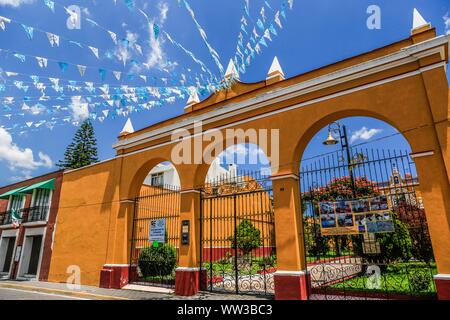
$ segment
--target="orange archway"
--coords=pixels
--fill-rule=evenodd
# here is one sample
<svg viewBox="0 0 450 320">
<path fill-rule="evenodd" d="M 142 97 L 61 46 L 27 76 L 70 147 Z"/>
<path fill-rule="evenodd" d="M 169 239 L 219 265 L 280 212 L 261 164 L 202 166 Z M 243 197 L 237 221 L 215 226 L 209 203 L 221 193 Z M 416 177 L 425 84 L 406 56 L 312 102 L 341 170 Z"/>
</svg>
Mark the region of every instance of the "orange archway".
<svg viewBox="0 0 450 320">
<path fill-rule="evenodd" d="M 299 162 L 306 146 L 314 133 L 331 121 L 348 116 L 370 116 L 387 122 L 402 132 L 411 145 L 421 183 L 422 195 L 425 205 L 430 208 L 427 217 L 439 273 L 445 275 L 436 279 L 443 298 L 450 292 L 450 282 L 445 280 L 450 271 L 450 204 L 446 200 L 450 198 L 449 103 L 449 92 L 445 69 L 448 58 L 448 37 L 437 37 L 434 29 L 424 28 L 413 33 L 411 37 L 382 48 L 285 80 L 281 69 L 269 75 L 265 81 L 249 84 L 235 82 L 230 88 L 216 93 L 204 101 L 187 105 L 184 114 L 135 132 L 122 134 L 114 146 L 117 153 L 115 158 L 93 166 L 65 173 L 61 198 L 59 216 L 62 221 L 57 229 L 50 280 L 62 281 L 69 261 L 76 260 L 83 270 L 87 270 L 85 283 L 119 287 L 128 281 L 124 266 L 128 265 L 130 220 L 133 215 L 133 200 L 148 170 L 160 161 L 172 161 L 180 177 L 181 191 L 180 220 L 190 223 L 190 236 L 188 242 L 180 246 L 180 256 L 178 285 L 182 287 L 180 294 L 193 294 L 199 289 L 199 228 L 200 198 L 198 187 L 204 183 L 209 165 L 200 158 L 187 163 L 174 163 L 173 151 L 181 141 L 186 141 L 193 150 L 204 151 L 213 140 L 203 138 L 213 131 L 226 138 L 213 143 L 226 146 L 228 129 L 241 130 L 249 140 L 248 129 L 266 133 L 264 150 L 271 160 L 278 264 L 278 288 L 290 288 L 276 293 L 279 298 L 305 298 L 305 266 L 301 228 L 298 178 Z M 70 230 L 77 227 L 77 214 L 83 214 L 87 225 L 102 225 L 103 229 L 94 242 L 70 236 Z M 186 136 L 174 140 L 172 133 L 178 129 L 183 129 Z M 92 258 L 86 259 L 86 249 L 89 245 L 92 249 Z M 99 270 L 105 265 L 111 270 L 100 275 Z M 67 209 L 82 204 L 83 208 Z M 198 122 L 202 124 L 201 131 L 197 127 Z M 261 146 L 261 141 L 251 141 Z M 70 254 L 66 248 L 70 244 Z"/>
</svg>

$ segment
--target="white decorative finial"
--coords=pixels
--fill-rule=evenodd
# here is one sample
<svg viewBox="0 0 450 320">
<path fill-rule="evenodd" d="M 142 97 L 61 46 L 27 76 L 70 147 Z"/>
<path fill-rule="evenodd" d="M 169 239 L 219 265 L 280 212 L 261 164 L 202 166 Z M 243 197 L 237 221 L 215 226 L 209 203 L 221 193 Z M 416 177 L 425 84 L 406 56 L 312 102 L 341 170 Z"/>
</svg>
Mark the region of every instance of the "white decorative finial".
<svg viewBox="0 0 450 320">
<path fill-rule="evenodd" d="M 189 98 L 187 102 L 187 106 L 191 106 L 200 102 L 200 100 L 199 98 L 196 90 L 191 90 Z"/>
<path fill-rule="evenodd" d="M 269 70 L 267 75 L 267 79 L 277 76 L 282 76 L 280 77 L 284 78 L 284 73 L 279 62 L 277 57 L 275 56 L 273 60 L 272 64 Z"/>
<path fill-rule="evenodd" d="M 128 118 L 126 123 L 123 128 L 120 134 L 120 135 L 133 133 L 134 131 L 134 129 L 130 118 Z"/>
<path fill-rule="evenodd" d="M 239 74 L 232 59 L 230 59 L 227 69 L 225 73 L 225 78 L 228 79 L 232 78 L 235 79 L 239 79 Z"/>
<path fill-rule="evenodd" d="M 416 29 L 429 25 L 429 24 L 423 17 L 416 8 L 414 8 L 413 17 L 413 30 Z"/>
</svg>

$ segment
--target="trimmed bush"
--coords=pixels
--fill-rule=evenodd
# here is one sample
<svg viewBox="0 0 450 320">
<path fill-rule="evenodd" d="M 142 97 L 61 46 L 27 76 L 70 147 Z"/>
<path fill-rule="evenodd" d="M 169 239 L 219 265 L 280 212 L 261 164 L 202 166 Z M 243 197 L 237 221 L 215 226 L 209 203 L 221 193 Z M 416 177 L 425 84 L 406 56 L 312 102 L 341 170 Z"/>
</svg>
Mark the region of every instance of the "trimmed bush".
<svg viewBox="0 0 450 320">
<path fill-rule="evenodd" d="M 152 246 L 146 248 L 142 250 L 139 256 L 138 265 L 144 277 L 163 276 L 167 276 L 172 274 L 176 266 L 176 249 L 172 246 L 168 244 L 161 244 L 157 247 Z"/>
<path fill-rule="evenodd" d="M 236 248 L 240 249 L 245 256 L 249 254 L 252 250 L 257 248 L 261 246 L 261 234 L 260 230 L 255 227 L 250 221 L 246 220 L 242 220 L 237 227 L 236 234 L 236 240 L 234 236 L 230 236 L 229 240 L 232 244 L 232 248 Z M 237 241 L 237 246 L 235 245 Z"/>
</svg>

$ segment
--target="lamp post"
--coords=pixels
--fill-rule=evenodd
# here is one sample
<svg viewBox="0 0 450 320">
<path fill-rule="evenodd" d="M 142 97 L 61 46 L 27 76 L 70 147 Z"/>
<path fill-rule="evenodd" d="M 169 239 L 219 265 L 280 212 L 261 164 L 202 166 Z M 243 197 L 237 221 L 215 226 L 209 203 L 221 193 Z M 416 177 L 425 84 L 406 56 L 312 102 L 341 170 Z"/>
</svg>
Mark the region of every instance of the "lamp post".
<svg viewBox="0 0 450 320">
<path fill-rule="evenodd" d="M 328 135 L 327 139 L 323 143 L 324 145 L 329 146 L 335 145 L 340 142 L 342 150 L 346 152 L 346 161 L 350 179 L 352 194 L 353 198 L 356 198 L 356 191 L 352 163 L 351 152 L 348 140 L 347 130 L 345 125 L 342 125 L 338 122 L 332 122 L 328 127 Z M 334 238 L 335 244 L 335 248 L 336 252 L 340 257 L 341 253 L 341 250 L 338 239 L 338 236 L 335 236 Z M 340 141 L 336 140 L 334 135 L 338 135 Z"/>
<path fill-rule="evenodd" d="M 327 146 L 335 145 L 339 143 L 341 144 L 342 151 L 345 151 L 346 155 L 346 161 L 350 179 L 351 187 L 353 198 L 356 198 L 356 190 L 354 178 L 350 146 L 349 147 L 348 139 L 347 130 L 345 125 L 342 125 L 338 122 L 332 122 L 328 127 L 328 135 L 327 139 L 322 143 Z M 337 139 L 333 136 L 337 134 L 339 137 L 340 141 L 336 140 Z"/>
</svg>

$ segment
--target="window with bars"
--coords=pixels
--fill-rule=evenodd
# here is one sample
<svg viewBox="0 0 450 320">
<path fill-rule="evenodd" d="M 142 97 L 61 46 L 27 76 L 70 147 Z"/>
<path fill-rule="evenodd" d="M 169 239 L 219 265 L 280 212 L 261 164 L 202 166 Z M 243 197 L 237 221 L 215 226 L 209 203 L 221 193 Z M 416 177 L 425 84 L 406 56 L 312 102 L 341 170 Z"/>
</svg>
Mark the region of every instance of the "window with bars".
<svg viewBox="0 0 450 320">
<path fill-rule="evenodd" d="M 151 185 L 156 187 L 160 187 L 164 186 L 164 173 L 156 173 L 151 175 Z"/>
<path fill-rule="evenodd" d="M 17 211 L 23 209 L 24 201 L 24 196 L 13 195 L 10 200 L 9 207 L 8 211 Z"/>
<path fill-rule="evenodd" d="M 30 208 L 28 219 L 29 222 L 36 221 L 44 221 L 47 219 L 47 215 L 50 207 L 51 194 L 51 190 L 45 189 L 36 189 L 33 194 L 33 196 Z"/>
</svg>

